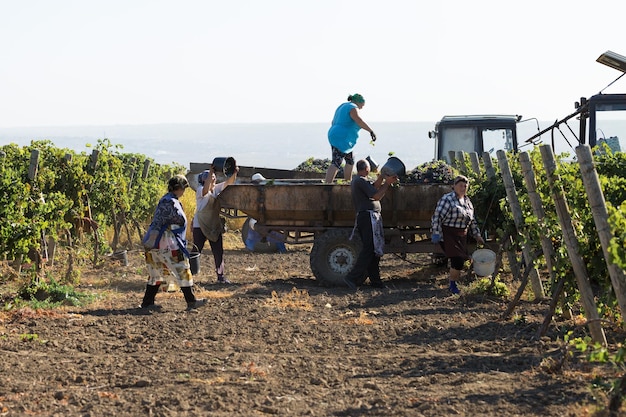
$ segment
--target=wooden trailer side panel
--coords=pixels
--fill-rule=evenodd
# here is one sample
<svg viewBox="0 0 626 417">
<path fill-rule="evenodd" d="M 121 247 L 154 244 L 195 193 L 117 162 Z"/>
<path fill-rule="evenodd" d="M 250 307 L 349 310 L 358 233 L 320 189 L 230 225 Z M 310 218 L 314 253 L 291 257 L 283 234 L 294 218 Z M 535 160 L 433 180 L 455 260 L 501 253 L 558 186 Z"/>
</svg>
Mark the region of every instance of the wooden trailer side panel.
<svg viewBox="0 0 626 417">
<path fill-rule="evenodd" d="M 270 185 L 236 184 L 226 188 L 219 196 L 223 208 L 236 209 L 259 221 L 261 225 L 272 226 L 331 227 L 352 227 L 355 215 L 349 185 L 341 184 L 276 184 Z M 450 185 L 434 184 L 402 184 L 389 190 L 381 202 L 383 218 L 386 227 L 428 227 L 434 209 L 440 197 L 451 190 Z"/>
</svg>

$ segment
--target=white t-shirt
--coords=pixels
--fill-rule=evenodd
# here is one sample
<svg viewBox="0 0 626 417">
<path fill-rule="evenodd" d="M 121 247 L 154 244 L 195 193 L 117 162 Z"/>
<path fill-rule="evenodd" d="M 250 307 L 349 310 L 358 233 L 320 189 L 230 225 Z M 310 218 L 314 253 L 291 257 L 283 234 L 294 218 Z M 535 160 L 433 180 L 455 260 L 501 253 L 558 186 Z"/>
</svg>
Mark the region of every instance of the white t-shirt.
<svg viewBox="0 0 626 417">
<path fill-rule="evenodd" d="M 192 223 L 192 228 L 199 228 L 200 226 L 197 215 L 198 212 L 205 208 L 211 198 L 216 199 L 219 194 L 223 191 L 224 187 L 224 182 L 215 185 L 213 192 L 209 192 L 203 196 L 203 187 L 199 186 L 196 191 L 196 208 L 194 217 Z"/>
</svg>

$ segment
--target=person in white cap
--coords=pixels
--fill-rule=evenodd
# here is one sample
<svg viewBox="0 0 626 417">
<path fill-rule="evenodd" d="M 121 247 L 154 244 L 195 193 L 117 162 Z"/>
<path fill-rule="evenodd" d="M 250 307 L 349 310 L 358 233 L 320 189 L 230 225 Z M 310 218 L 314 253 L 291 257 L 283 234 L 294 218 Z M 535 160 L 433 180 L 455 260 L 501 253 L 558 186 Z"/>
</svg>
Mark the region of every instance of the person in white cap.
<svg viewBox="0 0 626 417">
<path fill-rule="evenodd" d="M 248 231 L 245 242 L 245 245 L 247 249 L 253 252 L 255 251 L 255 245 L 265 239 L 269 243 L 273 243 L 280 254 L 281 253 L 286 253 L 287 251 L 285 244 L 282 240 L 277 232 L 271 232 L 265 236 L 260 234 L 255 228 L 256 220 L 250 217 Z M 255 184 L 259 184 L 267 179 L 260 173 L 255 173 L 251 178 L 251 183 Z"/>
<path fill-rule="evenodd" d="M 201 186 L 196 191 L 196 211 L 193 220 L 193 227 L 192 232 L 194 244 L 201 253 L 205 243 L 208 239 L 213 254 L 218 283 L 228 284 L 230 282 L 224 275 L 225 266 L 224 261 L 223 238 L 224 224 L 220 215 L 220 205 L 217 197 L 227 186 L 235 183 L 239 169 L 238 167 L 235 168 L 234 173 L 223 182 L 216 184 L 216 176 L 214 172 L 213 165 L 210 170 L 206 170 L 198 176 L 198 181 Z"/>
<path fill-rule="evenodd" d="M 279 234 L 276 232 L 271 232 L 264 236 L 259 233 L 255 228 L 257 220 L 250 218 L 248 231 L 245 242 L 245 245 L 247 249 L 253 252 L 255 251 L 255 245 L 260 242 L 265 238 L 267 242 L 275 245 L 278 252 L 281 253 L 286 253 L 287 251 L 285 243 L 281 240 Z"/>
</svg>

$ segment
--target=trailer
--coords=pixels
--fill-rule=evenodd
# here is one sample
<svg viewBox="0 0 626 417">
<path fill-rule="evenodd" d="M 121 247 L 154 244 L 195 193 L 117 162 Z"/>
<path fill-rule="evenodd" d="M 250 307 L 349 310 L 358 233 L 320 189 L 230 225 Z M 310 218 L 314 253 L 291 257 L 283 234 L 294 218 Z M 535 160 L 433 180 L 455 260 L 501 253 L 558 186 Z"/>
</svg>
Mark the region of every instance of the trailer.
<svg viewBox="0 0 626 417">
<path fill-rule="evenodd" d="M 355 223 L 355 216 L 349 184 L 327 184 L 310 180 L 273 180 L 263 184 L 240 183 L 229 186 L 218 196 L 225 217 L 248 217 L 256 220 L 255 230 L 263 234 L 277 232 L 287 244 L 313 244 L 310 254 L 310 267 L 316 279 L 325 285 L 343 285 L 343 278 L 353 267 L 362 246 L 357 232 L 352 234 Z M 381 201 L 385 238 L 385 253 L 396 254 L 404 256 L 409 253 L 441 253 L 441 248 L 430 241 L 431 216 L 438 201 L 443 194 L 450 191 L 450 184 L 401 184 L 390 188 Z M 244 241 L 249 220 L 245 221 L 242 233 Z"/>
</svg>

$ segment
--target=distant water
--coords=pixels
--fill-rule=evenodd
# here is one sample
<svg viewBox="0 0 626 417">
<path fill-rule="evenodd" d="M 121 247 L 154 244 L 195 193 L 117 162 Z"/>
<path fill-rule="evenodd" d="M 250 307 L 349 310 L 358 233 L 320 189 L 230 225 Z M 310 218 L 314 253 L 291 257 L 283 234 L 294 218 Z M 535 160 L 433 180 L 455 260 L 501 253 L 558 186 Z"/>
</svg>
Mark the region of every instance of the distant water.
<svg viewBox="0 0 626 417">
<path fill-rule="evenodd" d="M 123 152 L 143 154 L 162 164 L 178 163 L 188 168 L 191 162 L 209 163 L 216 157 L 234 157 L 239 165 L 285 169 L 293 169 L 309 158 L 322 159 L 330 158 L 331 153 L 326 134 L 329 124 L 325 123 L 266 123 L 262 124 L 166 124 L 17 128 L 0 128 L 0 144 L 15 143 L 22 146 L 29 145 L 32 140 L 50 139 L 58 148 L 66 148 L 79 152 L 92 153 L 87 144 L 95 145 L 98 139 L 107 138 L 114 144 L 123 145 Z M 436 122 L 368 122 L 379 138 L 372 147 L 368 133 L 362 130 L 354 154 L 356 159 L 370 157 L 379 164 L 384 164 L 390 153 L 402 160 L 409 170 L 434 158 L 434 141 L 428 137 L 428 132 L 434 129 Z M 520 144 L 539 130 L 539 126 L 523 122 L 518 127 L 518 139 Z M 557 135 L 555 146 L 557 154 L 565 151 L 575 154 L 566 141 Z M 550 143 L 550 134 L 543 136 L 543 142 Z M 542 122 L 541 129 L 551 123 Z M 575 140 L 570 139 L 570 143 L 575 144 Z"/>
<path fill-rule="evenodd" d="M 123 152 L 143 154 L 162 164 L 175 162 L 188 167 L 190 162 L 210 162 L 216 157 L 233 156 L 239 165 L 286 169 L 293 169 L 309 158 L 324 159 L 332 157 L 326 134 L 330 124 L 323 123 L 268 123 L 264 124 L 183 124 L 131 125 L 18 128 L 0 128 L 0 144 L 15 143 L 22 146 L 30 144 L 31 140 L 49 139 L 57 147 L 70 149 L 79 152 L 91 153 L 91 148 L 87 148 L 87 144 L 95 145 L 98 139 L 107 138 L 114 144 L 123 144 Z M 434 158 L 434 142 L 428 138 L 428 131 L 434 129 L 435 122 L 369 122 L 378 136 L 374 146 L 370 145 L 370 135 L 362 130 L 354 151 L 355 159 L 364 158 L 368 155 L 379 164 L 386 161 L 390 152 L 402 160 L 409 169 Z"/>
</svg>

